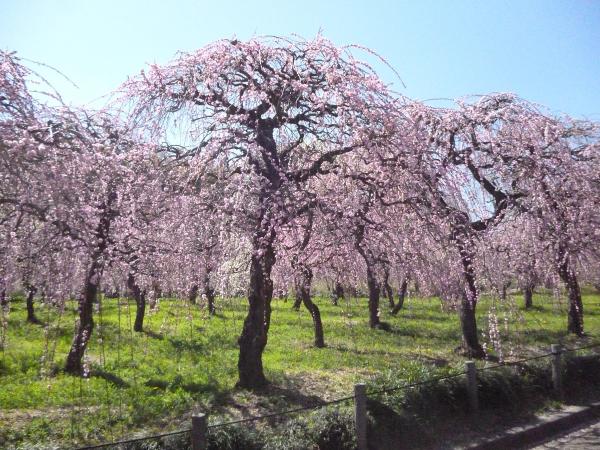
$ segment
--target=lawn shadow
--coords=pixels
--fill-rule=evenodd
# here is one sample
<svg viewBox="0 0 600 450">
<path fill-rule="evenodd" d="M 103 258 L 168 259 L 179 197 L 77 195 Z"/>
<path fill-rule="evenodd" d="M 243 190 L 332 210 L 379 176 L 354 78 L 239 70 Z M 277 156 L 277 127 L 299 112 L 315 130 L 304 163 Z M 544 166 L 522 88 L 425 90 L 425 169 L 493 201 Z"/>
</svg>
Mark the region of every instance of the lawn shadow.
<svg viewBox="0 0 600 450">
<path fill-rule="evenodd" d="M 172 380 L 152 378 L 146 381 L 144 385 L 151 388 L 162 391 L 173 391 L 180 389 L 191 394 L 202 394 L 211 393 L 215 395 L 221 394 L 222 390 L 214 379 L 205 383 L 187 382 L 180 376 L 175 376 Z"/>
<path fill-rule="evenodd" d="M 147 335 L 149 337 L 154 338 L 152 339 L 163 340 L 164 338 L 165 337 L 161 334 L 151 330 L 144 329 L 143 333 Z"/>
<path fill-rule="evenodd" d="M 90 376 L 100 378 L 111 383 L 117 387 L 122 388 L 126 388 L 130 387 L 129 383 L 124 380 L 120 377 L 115 374 L 105 371 L 101 369 L 94 369 L 90 372 Z"/>
</svg>

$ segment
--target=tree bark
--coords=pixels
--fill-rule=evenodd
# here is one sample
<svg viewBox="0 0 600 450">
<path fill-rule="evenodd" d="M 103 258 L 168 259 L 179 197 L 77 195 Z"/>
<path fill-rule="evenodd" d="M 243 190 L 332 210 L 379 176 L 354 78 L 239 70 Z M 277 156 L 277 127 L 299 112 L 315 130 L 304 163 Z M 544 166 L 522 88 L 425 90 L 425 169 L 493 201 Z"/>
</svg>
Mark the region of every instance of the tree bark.
<svg viewBox="0 0 600 450">
<path fill-rule="evenodd" d="M 8 306 L 9 300 L 7 295 L 6 294 L 6 290 L 4 289 L 3 288 L 0 292 L 0 307 L 4 308 L 4 307 Z"/>
<path fill-rule="evenodd" d="M 195 304 L 196 304 L 196 302 L 199 290 L 199 286 L 196 284 L 194 284 L 190 290 L 189 295 L 189 299 L 190 303 Z"/>
<path fill-rule="evenodd" d="M 384 271 L 384 278 L 383 283 L 384 291 L 388 300 L 389 305 L 390 309 L 394 309 L 395 305 L 394 303 L 393 290 L 390 284 L 389 283 L 389 269 L 386 267 Z"/>
<path fill-rule="evenodd" d="M 207 305 L 208 311 L 211 316 L 216 314 L 215 301 L 215 290 L 211 287 L 210 282 L 210 272 L 211 271 L 207 270 L 203 279 L 203 292 L 207 300 Z"/>
<path fill-rule="evenodd" d="M 82 293 L 80 294 L 78 307 L 79 319 L 76 330 L 66 362 L 65 369 L 66 373 L 79 376 L 83 375 L 83 367 L 82 360 L 93 330 L 94 325 L 93 318 L 93 304 L 97 295 L 99 282 L 101 277 L 102 265 L 97 258 L 93 260 L 87 273 Z"/>
<path fill-rule="evenodd" d="M 41 323 L 35 314 L 34 305 L 34 297 L 37 290 L 34 286 L 27 285 L 27 291 L 26 303 L 27 313 L 27 322 L 34 324 L 39 324 Z"/>
<path fill-rule="evenodd" d="M 369 248 L 363 248 L 362 244 L 364 240 L 365 232 L 365 226 L 361 223 L 355 230 L 355 248 L 362 257 L 365 262 L 366 268 L 367 282 L 369 294 L 369 300 L 368 304 L 369 310 L 369 326 L 372 328 L 378 328 L 381 324 L 379 317 L 379 306 L 380 288 L 375 271 L 376 261 L 374 256 Z"/>
<path fill-rule="evenodd" d="M 242 333 L 238 341 L 240 349 L 238 364 L 239 379 L 237 383 L 237 387 L 252 389 L 261 388 L 267 384 L 262 363 L 262 354 L 267 343 L 268 330 L 270 325 L 271 305 L 273 290 L 273 284 L 270 277 L 275 258 L 273 244 L 275 237 L 275 231 L 268 229 L 255 234 L 252 245 L 252 253 L 250 267 L 250 281 L 248 291 L 249 310 L 244 322 Z"/>
<path fill-rule="evenodd" d="M 302 298 L 298 296 L 298 292 L 296 290 L 294 302 L 292 306 L 292 309 L 298 312 L 302 303 Z"/>
<path fill-rule="evenodd" d="M 343 299 L 345 294 L 344 291 L 343 285 L 337 280 L 335 282 L 333 294 L 332 299 L 332 303 L 334 306 L 338 306 L 338 304 L 339 300 Z"/>
<path fill-rule="evenodd" d="M 297 264 L 296 271 L 297 271 L 295 283 L 296 291 L 296 299 L 300 298 L 304 305 L 310 313 L 313 321 L 314 331 L 314 347 L 321 348 L 325 347 L 323 326 L 321 320 L 320 311 L 317 305 L 312 301 L 310 292 L 313 275 L 312 270 L 304 264 Z"/>
<path fill-rule="evenodd" d="M 369 301 L 368 305 L 369 309 L 369 326 L 372 328 L 378 328 L 381 324 L 379 316 L 379 306 L 380 288 L 375 275 L 371 266 L 367 265 L 367 281 L 369 293 Z"/>
<path fill-rule="evenodd" d="M 524 305 L 526 309 L 530 309 L 533 305 L 532 298 L 533 300 L 533 294 L 534 288 L 535 286 L 531 283 L 527 283 L 524 290 Z"/>
<path fill-rule="evenodd" d="M 93 305 L 97 297 L 100 282 L 104 266 L 103 257 L 108 245 L 108 239 L 111 222 L 114 214 L 111 208 L 111 203 L 116 200 L 116 194 L 109 193 L 106 203 L 102 204 L 103 212 L 101 216 L 95 233 L 98 244 L 91 256 L 91 263 L 86 275 L 83 289 L 79 297 L 79 308 L 78 306 L 79 319 L 76 330 L 66 362 L 65 369 L 66 373 L 80 376 L 84 375 L 83 370 L 83 358 L 94 327 L 93 316 Z"/>
<path fill-rule="evenodd" d="M 127 284 L 130 291 L 136 303 L 136 315 L 134 325 L 134 331 L 139 332 L 143 332 L 143 323 L 145 315 L 146 301 L 146 291 L 141 289 L 137 283 L 134 274 L 130 273 L 128 276 Z"/>
<path fill-rule="evenodd" d="M 394 307 L 391 312 L 392 315 L 397 315 L 397 314 L 403 307 L 407 290 L 408 284 L 408 278 L 405 278 L 402 282 L 400 288 L 398 301 Z"/>
<path fill-rule="evenodd" d="M 569 301 L 568 322 L 568 332 L 575 334 L 580 337 L 584 335 L 583 311 L 583 307 L 580 289 L 576 275 L 568 260 L 568 256 L 564 255 L 559 265 L 559 275 L 561 279 L 565 284 L 567 288 Z"/>
<path fill-rule="evenodd" d="M 485 353 L 478 340 L 478 334 L 476 322 L 476 309 L 478 298 L 478 294 L 475 281 L 475 272 L 472 264 L 473 256 L 471 251 L 465 246 L 469 244 L 459 244 L 459 250 L 463 267 L 463 273 L 466 285 L 463 294 L 460 310 L 460 318 L 463 337 L 463 343 L 466 352 L 469 357 L 481 359 L 485 357 Z"/>
</svg>

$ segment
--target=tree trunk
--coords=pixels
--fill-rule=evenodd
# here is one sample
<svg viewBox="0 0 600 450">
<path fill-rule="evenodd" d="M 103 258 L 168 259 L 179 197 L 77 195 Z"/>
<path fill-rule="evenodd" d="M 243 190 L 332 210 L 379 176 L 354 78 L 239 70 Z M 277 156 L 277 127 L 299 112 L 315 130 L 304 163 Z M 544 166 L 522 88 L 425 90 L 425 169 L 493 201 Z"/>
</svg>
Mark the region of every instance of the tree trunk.
<svg viewBox="0 0 600 450">
<path fill-rule="evenodd" d="M 189 297 L 188 297 L 191 304 L 196 304 L 196 302 L 199 290 L 199 286 L 196 284 L 192 286 L 189 293 Z"/>
<path fill-rule="evenodd" d="M 333 294 L 332 299 L 332 303 L 334 306 L 338 306 L 338 304 L 339 300 L 343 299 L 345 294 L 344 291 L 343 285 L 337 280 L 335 282 Z"/>
<path fill-rule="evenodd" d="M 459 245 L 459 250 L 463 267 L 463 273 L 466 284 L 461 303 L 460 312 L 460 316 L 463 339 L 463 343 L 466 352 L 469 357 L 481 359 L 485 357 L 485 353 L 478 340 L 478 334 L 476 322 L 476 307 L 478 299 L 478 294 L 475 282 L 475 272 L 472 264 L 473 258 L 471 251 L 467 249 L 465 244 Z"/>
<path fill-rule="evenodd" d="M 534 285 L 531 283 L 527 283 L 524 290 L 524 305 L 526 309 L 530 309 L 533 305 L 532 298 L 533 300 L 533 295 Z"/>
<path fill-rule="evenodd" d="M 95 234 L 97 239 L 98 245 L 91 257 L 91 263 L 84 282 L 84 286 L 79 298 L 79 319 L 76 330 L 66 362 L 65 368 L 65 372 L 69 374 L 83 376 L 84 374 L 82 361 L 89 341 L 91 337 L 94 325 L 93 318 L 93 305 L 96 299 L 104 266 L 103 259 L 104 254 L 107 248 L 107 242 L 112 218 L 114 213 L 111 208 L 111 203 L 116 200 L 116 194 L 111 192 L 108 195 L 106 203 L 102 205 L 103 213 L 100 218 Z"/>
<path fill-rule="evenodd" d="M 583 311 L 583 307 L 580 289 L 576 275 L 570 264 L 567 256 L 564 256 L 559 266 L 559 275 L 561 279 L 565 284 L 567 288 L 569 300 L 568 323 L 568 332 L 575 334 L 580 337 L 584 335 Z"/>
<path fill-rule="evenodd" d="M 27 310 L 27 322 L 34 324 L 39 324 L 41 323 L 35 315 L 34 304 L 34 297 L 37 290 L 35 287 L 28 285 L 27 288 L 26 306 Z"/>
<path fill-rule="evenodd" d="M 300 298 L 303 303 L 311 315 L 314 327 L 314 347 L 321 348 L 325 347 L 324 338 L 324 332 L 319 309 L 317 305 L 312 302 L 310 292 L 313 275 L 311 269 L 303 264 L 298 264 L 296 268 L 297 273 L 295 282 L 296 292 L 296 299 Z"/>
<path fill-rule="evenodd" d="M 298 295 L 298 291 L 296 289 L 295 295 L 294 302 L 292 306 L 292 309 L 298 312 L 302 303 L 302 298 Z"/>
<path fill-rule="evenodd" d="M 392 315 L 397 315 L 397 314 L 403 307 L 407 290 L 408 284 L 408 278 L 405 278 L 402 282 L 400 288 L 398 301 L 394 307 L 391 312 Z"/>
<path fill-rule="evenodd" d="M 143 323 L 145 315 L 146 301 L 146 291 L 141 289 L 135 280 L 135 276 L 131 272 L 128 276 L 127 284 L 130 291 L 136 303 L 136 315 L 134 325 L 134 331 L 139 332 L 143 332 Z"/>
<path fill-rule="evenodd" d="M 6 290 L 4 289 L 3 288 L 0 292 L 0 307 L 4 308 L 8 306 L 9 302 L 8 296 L 6 294 Z"/>
<path fill-rule="evenodd" d="M 371 267 L 367 265 L 367 281 L 369 293 L 369 326 L 372 328 L 378 328 L 381 324 L 379 317 L 379 306 L 380 288 L 374 273 L 373 272 Z"/>
<path fill-rule="evenodd" d="M 215 304 L 215 290 L 211 287 L 210 282 L 210 271 L 207 271 L 203 279 L 203 292 L 207 300 L 207 307 L 210 316 L 215 315 L 216 311 Z"/>
<path fill-rule="evenodd" d="M 79 305 L 78 307 L 79 319 L 76 330 L 69 353 L 67 357 L 65 368 L 66 373 L 79 376 L 83 375 L 83 367 L 82 362 L 84 354 L 91 336 L 94 325 L 93 318 L 93 304 L 96 298 L 102 270 L 102 266 L 98 259 L 94 259 L 88 272 L 85 281 L 83 290 L 79 298 Z"/>
<path fill-rule="evenodd" d="M 384 272 L 384 278 L 383 283 L 384 291 L 388 300 L 389 305 L 390 309 L 394 309 L 395 305 L 394 303 L 393 290 L 390 284 L 389 283 L 389 270 L 386 268 Z"/>
<path fill-rule="evenodd" d="M 239 379 L 237 383 L 237 387 L 252 389 L 261 388 L 267 384 L 263 369 L 262 354 L 267 343 L 268 331 L 270 325 L 271 305 L 273 290 L 273 284 L 270 277 L 275 258 L 273 243 L 276 235 L 272 229 L 262 230 L 256 234 L 253 240 L 250 268 L 250 281 L 248 291 L 249 310 L 244 322 L 242 333 L 238 341 L 240 349 L 238 364 Z"/>
</svg>

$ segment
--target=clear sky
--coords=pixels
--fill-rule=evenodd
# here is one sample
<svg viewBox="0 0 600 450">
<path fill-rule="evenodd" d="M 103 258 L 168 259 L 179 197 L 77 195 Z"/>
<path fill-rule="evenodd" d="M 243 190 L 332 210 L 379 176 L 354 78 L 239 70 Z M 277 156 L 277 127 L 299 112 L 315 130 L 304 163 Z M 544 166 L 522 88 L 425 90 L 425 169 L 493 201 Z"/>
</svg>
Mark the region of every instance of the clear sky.
<svg viewBox="0 0 600 450">
<path fill-rule="evenodd" d="M 294 33 L 310 39 L 319 31 L 339 45 L 354 43 L 364 45 L 378 52 L 397 69 L 406 85 L 402 86 L 389 70 L 381 70 L 381 76 L 403 94 L 415 99 L 456 98 L 471 94 L 508 91 L 547 106 L 554 112 L 600 120 L 600 0 L 522 0 L 504 1 L 482 0 L 397 1 L 373 0 L 301 0 L 287 1 L 247 0 L 0 0 L 0 48 L 17 51 L 20 56 L 45 63 L 62 71 L 78 85 L 78 90 L 59 82 L 64 98 L 75 103 L 86 103 L 114 89 L 130 75 L 136 74 L 149 62 L 166 63 L 179 50 L 189 51 L 221 38 L 236 37 L 244 39 L 257 35 L 288 35 Z"/>
</svg>

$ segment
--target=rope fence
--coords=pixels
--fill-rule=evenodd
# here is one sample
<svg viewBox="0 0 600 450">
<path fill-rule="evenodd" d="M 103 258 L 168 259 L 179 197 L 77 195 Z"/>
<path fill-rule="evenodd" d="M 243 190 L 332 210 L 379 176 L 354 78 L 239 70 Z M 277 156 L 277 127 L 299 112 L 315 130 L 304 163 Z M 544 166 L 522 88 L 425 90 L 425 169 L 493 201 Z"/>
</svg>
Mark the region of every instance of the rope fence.
<svg viewBox="0 0 600 450">
<path fill-rule="evenodd" d="M 336 404 L 353 401 L 355 405 L 355 421 L 358 446 L 358 450 L 366 450 L 366 401 L 369 396 L 373 396 L 417 388 L 421 386 L 466 376 L 469 399 L 469 403 L 472 409 L 477 409 L 477 373 L 489 371 L 500 368 L 521 365 L 529 362 L 552 357 L 552 371 L 553 387 L 559 394 L 562 387 L 561 372 L 561 356 L 565 354 L 600 347 L 600 342 L 574 348 L 563 348 L 558 345 L 552 345 L 551 352 L 514 361 L 505 362 L 477 369 L 472 361 L 466 361 L 466 370 L 449 375 L 430 378 L 422 381 L 383 389 L 367 391 L 364 384 L 355 385 L 354 395 L 323 402 L 309 406 L 302 407 L 236 420 L 208 425 L 206 414 L 199 414 L 192 417 L 192 428 L 172 432 L 89 446 L 80 447 L 75 450 L 93 450 L 115 446 L 131 444 L 147 440 L 154 440 L 191 433 L 192 445 L 192 450 L 206 450 L 208 430 L 213 430 L 225 427 L 295 414 L 306 411 L 310 411 Z"/>
</svg>

